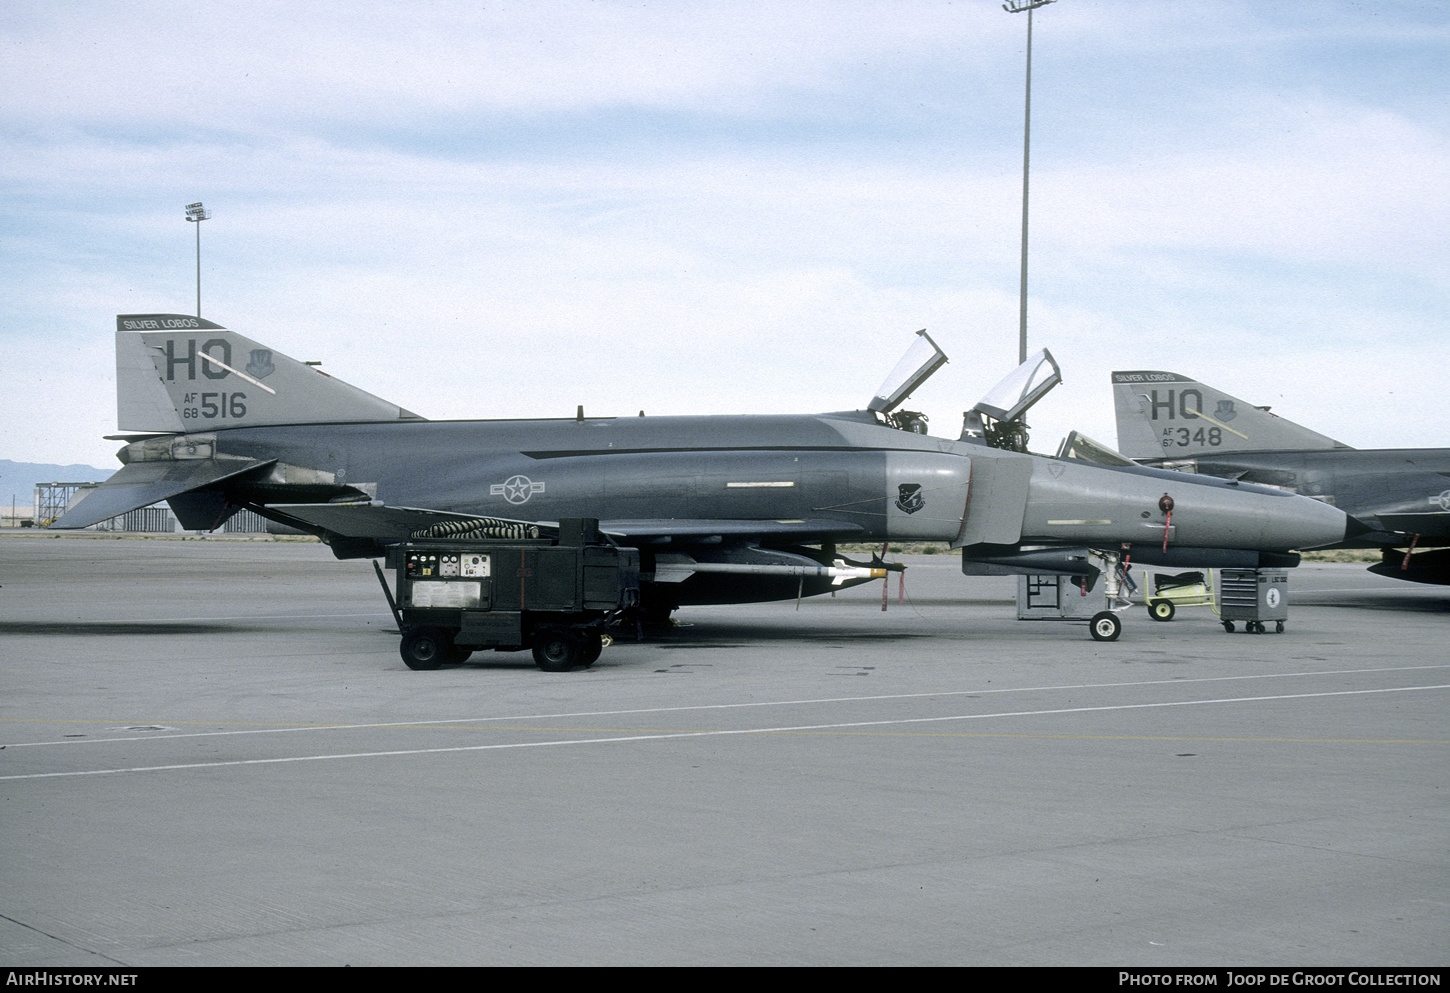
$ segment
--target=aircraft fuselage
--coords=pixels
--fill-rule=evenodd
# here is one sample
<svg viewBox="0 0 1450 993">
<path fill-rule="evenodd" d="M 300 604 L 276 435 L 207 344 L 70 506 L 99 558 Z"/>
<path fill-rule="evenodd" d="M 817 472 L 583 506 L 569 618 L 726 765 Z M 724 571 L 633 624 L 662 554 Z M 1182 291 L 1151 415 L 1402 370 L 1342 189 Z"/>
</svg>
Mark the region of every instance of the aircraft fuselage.
<svg viewBox="0 0 1450 993">
<path fill-rule="evenodd" d="M 1143 468 L 1121 468 L 1015 453 L 888 428 L 863 411 L 818 415 L 605 418 L 273 426 L 212 431 L 216 457 L 278 461 L 264 473 L 227 484 L 233 503 L 285 503 L 290 489 L 308 482 L 341 493 L 352 487 L 388 505 L 540 522 L 585 515 L 634 538 L 709 539 L 710 526 L 684 522 L 722 522 L 715 540 L 777 533 L 795 542 L 929 540 L 961 545 L 1034 543 L 1111 545 L 1161 539 L 1166 525 L 1172 545 L 1281 549 L 1328 543 L 1343 538 L 1343 515 L 1272 489 Z M 1159 504 L 1165 492 L 1175 500 L 1171 525 Z"/>
</svg>

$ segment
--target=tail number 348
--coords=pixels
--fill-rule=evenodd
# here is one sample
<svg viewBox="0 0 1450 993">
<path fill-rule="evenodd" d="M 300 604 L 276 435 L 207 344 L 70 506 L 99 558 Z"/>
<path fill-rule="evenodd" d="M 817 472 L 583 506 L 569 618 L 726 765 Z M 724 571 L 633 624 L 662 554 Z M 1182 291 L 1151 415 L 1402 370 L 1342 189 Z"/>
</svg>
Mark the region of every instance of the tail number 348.
<svg viewBox="0 0 1450 993">
<path fill-rule="evenodd" d="M 1214 447 L 1222 445 L 1222 431 L 1218 428 L 1191 430 L 1187 428 L 1165 428 L 1162 439 L 1163 448 L 1178 447 L 1186 447 L 1191 444 Z"/>
</svg>

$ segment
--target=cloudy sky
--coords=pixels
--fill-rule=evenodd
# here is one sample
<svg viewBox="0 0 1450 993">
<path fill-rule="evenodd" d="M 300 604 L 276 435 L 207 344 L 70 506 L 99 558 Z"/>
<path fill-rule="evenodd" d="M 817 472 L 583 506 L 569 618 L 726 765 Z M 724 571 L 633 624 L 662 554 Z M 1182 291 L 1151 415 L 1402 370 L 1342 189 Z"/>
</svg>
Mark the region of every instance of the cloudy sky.
<svg viewBox="0 0 1450 993">
<path fill-rule="evenodd" d="M 202 315 L 428 417 L 571 416 L 579 403 L 589 414 L 803 412 L 863 407 L 919 328 L 928 328 L 952 359 L 913 399 L 941 435 L 1016 362 L 1025 18 L 990 0 L 599 2 L 15 2 L 0 7 L 0 158 L 4 264 L 0 268 L 0 458 L 115 467 L 114 314 L 195 311 L 195 232 L 182 207 L 200 199 L 215 213 L 202 229 Z M 1067 377 L 1033 417 L 1034 449 L 1051 451 L 1071 427 L 1113 443 L 1112 369 L 1163 369 L 1192 375 L 1358 447 L 1450 445 L 1450 10 L 1438 0 L 1272 4 L 1247 0 L 1061 0 L 1034 15 L 1030 348 L 1050 347 Z"/>
</svg>

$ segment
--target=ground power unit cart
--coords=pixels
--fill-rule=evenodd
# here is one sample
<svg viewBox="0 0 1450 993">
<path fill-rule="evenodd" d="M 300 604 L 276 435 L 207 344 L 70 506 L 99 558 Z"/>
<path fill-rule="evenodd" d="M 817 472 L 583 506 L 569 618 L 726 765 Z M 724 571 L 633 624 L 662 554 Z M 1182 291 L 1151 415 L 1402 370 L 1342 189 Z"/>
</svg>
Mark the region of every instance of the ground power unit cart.
<svg viewBox="0 0 1450 993">
<path fill-rule="evenodd" d="M 589 666 L 598 659 L 610 628 L 630 619 L 639 604 L 639 552 L 635 549 L 618 547 L 601 540 L 595 519 L 561 520 L 556 537 L 477 538 L 469 534 L 416 538 L 389 548 L 386 564 L 396 571 L 396 595 L 382 582 L 402 634 L 399 653 L 410 668 L 422 671 L 465 660 L 477 649 L 514 651 L 531 648 L 536 664 L 545 671 L 566 671 L 576 666 Z"/>
</svg>

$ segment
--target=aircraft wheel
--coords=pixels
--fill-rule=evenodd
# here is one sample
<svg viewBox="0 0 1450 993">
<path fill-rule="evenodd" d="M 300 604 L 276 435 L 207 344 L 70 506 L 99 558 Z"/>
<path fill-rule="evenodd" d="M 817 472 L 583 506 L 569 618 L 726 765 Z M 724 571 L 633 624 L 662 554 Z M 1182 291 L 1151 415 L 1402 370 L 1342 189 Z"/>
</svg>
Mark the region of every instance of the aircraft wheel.
<svg viewBox="0 0 1450 993">
<path fill-rule="evenodd" d="M 1153 620 L 1163 622 L 1171 621 L 1176 614 L 1176 608 L 1172 601 L 1164 599 L 1159 599 L 1149 602 L 1149 615 Z"/>
<path fill-rule="evenodd" d="M 545 627 L 540 629 L 535 633 L 532 651 L 536 663 L 541 670 L 552 672 L 565 672 L 582 663 L 585 653 L 584 639 L 574 631 L 564 628 Z"/>
<path fill-rule="evenodd" d="M 1121 621 L 1114 612 L 1104 611 L 1095 615 L 1090 622 L 1090 632 L 1093 639 L 1099 641 L 1115 641 L 1119 636 L 1122 626 Z"/>
<path fill-rule="evenodd" d="M 587 668 L 597 661 L 601 654 L 604 646 L 603 637 L 597 632 L 588 632 L 583 637 L 584 647 L 580 664 Z"/>
<path fill-rule="evenodd" d="M 433 670 L 439 668 L 452 652 L 451 639 L 438 629 L 430 627 L 422 627 L 410 630 L 404 635 L 400 644 L 400 654 L 407 667 L 416 670 Z"/>
</svg>

